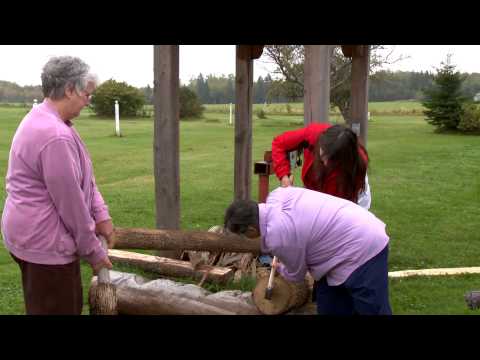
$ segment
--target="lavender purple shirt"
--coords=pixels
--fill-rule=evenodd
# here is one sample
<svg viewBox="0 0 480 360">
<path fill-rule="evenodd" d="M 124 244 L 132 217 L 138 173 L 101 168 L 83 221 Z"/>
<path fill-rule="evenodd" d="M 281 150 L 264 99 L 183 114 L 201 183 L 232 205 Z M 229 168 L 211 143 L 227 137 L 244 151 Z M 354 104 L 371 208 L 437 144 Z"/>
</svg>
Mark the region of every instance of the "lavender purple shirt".
<svg viewBox="0 0 480 360">
<path fill-rule="evenodd" d="M 110 219 L 107 207 L 95 183 L 92 164 L 89 155 L 83 142 L 70 121 L 64 122 L 50 102 L 46 100 L 30 111 L 21 122 L 14 136 L 10 152 L 6 181 L 7 196 L 2 216 L 1 227 L 5 245 L 9 251 L 19 258 L 29 262 L 40 264 L 67 264 L 81 257 L 93 265 L 107 256 L 95 234 L 95 224 Z"/>
<path fill-rule="evenodd" d="M 276 255 L 281 263 L 278 269 L 279 273 L 288 280 L 295 282 L 303 281 L 308 270 L 316 281 L 325 276 L 329 286 L 339 285 L 346 281 L 353 271 L 383 250 L 388 243 L 389 238 L 385 231 L 385 224 L 371 213 L 353 202 L 319 192 L 297 187 L 280 187 L 270 193 L 265 204 L 259 204 L 259 212 L 262 252 Z"/>
</svg>

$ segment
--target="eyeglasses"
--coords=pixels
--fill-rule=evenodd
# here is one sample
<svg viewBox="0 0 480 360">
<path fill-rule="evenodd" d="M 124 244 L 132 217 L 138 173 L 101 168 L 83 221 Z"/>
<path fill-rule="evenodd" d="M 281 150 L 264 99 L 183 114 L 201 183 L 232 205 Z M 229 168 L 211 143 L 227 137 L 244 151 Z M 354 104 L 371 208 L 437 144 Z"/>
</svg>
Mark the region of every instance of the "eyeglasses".
<svg viewBox="0 0 480 360">
<path fill-rule="evenodd" d="M 83 96 L 89 101 L 92 99 L 93 95 L 87 92 L 84 92 L 82 96 Z"/>
<path fill-rule="evenodd" d="M 77 90 L 77 94 L 82 97 L 83 97 L 88 101 L 90 101 L 91 100 L 93 96 L 92 94 L 87 92 L 88 91 L 84 91 L 78 92 Z"/>
</svg>

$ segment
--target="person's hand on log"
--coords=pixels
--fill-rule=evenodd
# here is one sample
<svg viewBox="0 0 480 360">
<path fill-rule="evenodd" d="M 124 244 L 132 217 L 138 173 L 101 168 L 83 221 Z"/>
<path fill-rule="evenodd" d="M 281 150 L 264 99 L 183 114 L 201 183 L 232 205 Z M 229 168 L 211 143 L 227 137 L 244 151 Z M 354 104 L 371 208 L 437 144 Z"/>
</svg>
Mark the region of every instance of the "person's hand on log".
<svg viewBox="0 0 480 360">
<path fill-rule="evenodd" d="M 115 244 L 115 236 L 114 231 L 113 224 L 111 219 L 109 219 L 96 224 L 96 229 L 95 231 L 97 235 L 103 235 L 106 240 L 108 248 L 114 248 Z"/>
<path fill-rule="evenodd" d="M 289 175 L 284 175 L 281 179 L 281 187 L 285 187 L 292 186 L 293 184 L 293 179 L 294 181 L 293 175 L 287 176 Z"/>
<path fill-rule="evenodd" d="M 98 272 L 103 268 L 112 269 L 113 267 L 112 263 L 111 262 L 107 256 L 99 262 L 95 264 L 91 264 L 91 265 L 94 275 L 98 275 Z"/>
</svg>

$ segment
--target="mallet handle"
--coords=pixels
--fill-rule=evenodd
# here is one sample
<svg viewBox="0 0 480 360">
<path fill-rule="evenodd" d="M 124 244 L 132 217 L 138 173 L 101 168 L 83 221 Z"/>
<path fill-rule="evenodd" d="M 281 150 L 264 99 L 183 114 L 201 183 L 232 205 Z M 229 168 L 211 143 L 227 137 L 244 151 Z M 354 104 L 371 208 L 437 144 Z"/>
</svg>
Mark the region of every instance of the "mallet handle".
<svg viewBox="0 0 480 360">
<path fill-rule="evenodd" d="M 98 278 L 98 283 L 105 283 L 109 284 L 110 282 L 110 277 L 108 268 L 104 268 L 106 267 L 99 269 Z M 98 237 L 101 242 L 103 247 L 107 252 L 108 255 L 108 248 L 106 240 L 102 235 L 98 235 Z"/>
<path fill-rule="evenodd" d="M 271 270 L 267 287 L 267 289 L 272 289 L 273 287 L 274 276 L 275 274 L 276 268 L 277 258 L 275 255 L 272 261 L 272 266 Z"/>
</svg>

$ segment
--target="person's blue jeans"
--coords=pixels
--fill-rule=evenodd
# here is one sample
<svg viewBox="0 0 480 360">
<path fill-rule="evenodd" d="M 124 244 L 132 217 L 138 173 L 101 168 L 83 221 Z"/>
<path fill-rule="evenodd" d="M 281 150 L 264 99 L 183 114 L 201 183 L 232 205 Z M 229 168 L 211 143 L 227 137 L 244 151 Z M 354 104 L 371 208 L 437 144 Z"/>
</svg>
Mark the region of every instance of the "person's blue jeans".
<svg viewBox="0 0 480 360">
<path fill-rule="evenodd" d="M 388 287 L 388 244 L 381 252 L 354 271 L 343 284 L 336 286 L 329 286 L 326 281 L 325 277 L 315 282 L 315 294 L 318 314 L 331 315 L 392 315 L 392 310 L 389 302 Z"/>
</svg>

